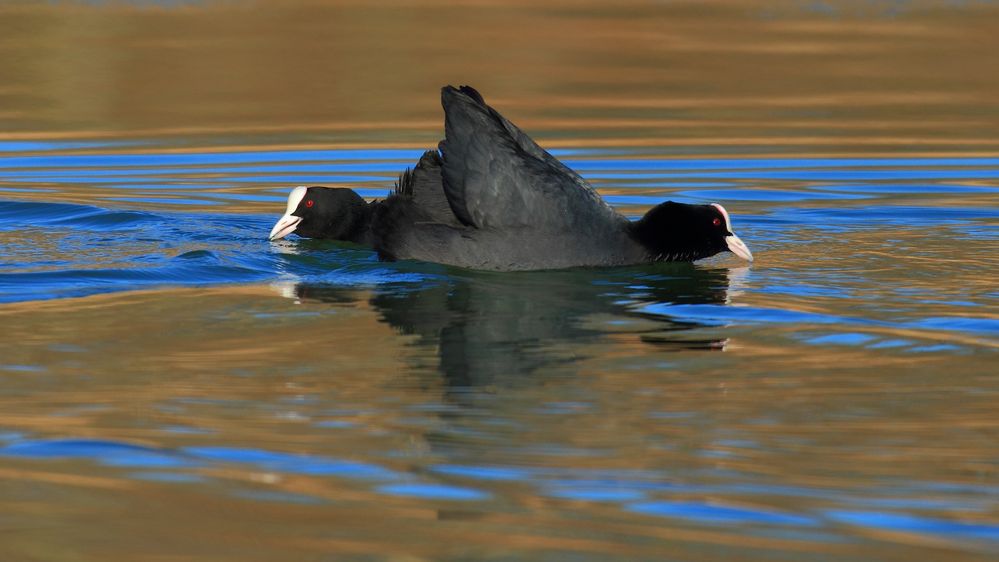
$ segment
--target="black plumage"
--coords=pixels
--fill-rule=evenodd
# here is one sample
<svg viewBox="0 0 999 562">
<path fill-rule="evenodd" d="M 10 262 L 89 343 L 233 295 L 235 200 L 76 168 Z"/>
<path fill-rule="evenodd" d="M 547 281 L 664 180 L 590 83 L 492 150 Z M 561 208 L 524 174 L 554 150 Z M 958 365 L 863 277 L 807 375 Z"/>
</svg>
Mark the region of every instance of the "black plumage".
<svg viewBox="0 0 999 562">
<path fill-rule="evenodd" d="M 427 151 L 414 168 L 403 173 L 392 196 L 361 208 L 352 203 L 350 212 L 357 215 L 355 223 L 365 226 L 363 235 L 347 238 L 332 229 L 324 235 L 298 230 L 302 236 L 344 239 L 369 244 L 386 260 L 413 259 L 470 268 L 508 271 L 622 265 L 661 261 L 692 261 L 730 250 L 749 260 L 753 255 L 732 232 L 728 213 L 719 205 L 691 205 L 669 202 L 654 207 L 640 221 L 632 222 L 612 209 L 589 184 L 487 104 L 479 93 L 470 87 L 447 87 L 441 91 L 445 118 L 445 137 L 437 151 Z M 302 210 L 307 217 L 315 208 Z M 280 221 L 271 234 L 279 233 Z"/>
</svg>

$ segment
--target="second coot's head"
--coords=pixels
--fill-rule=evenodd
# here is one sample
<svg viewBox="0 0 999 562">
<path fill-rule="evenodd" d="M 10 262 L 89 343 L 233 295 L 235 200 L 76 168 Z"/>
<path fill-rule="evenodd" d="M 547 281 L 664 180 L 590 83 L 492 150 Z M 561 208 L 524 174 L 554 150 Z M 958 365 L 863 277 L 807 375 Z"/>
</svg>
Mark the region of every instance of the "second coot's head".
<svg viewBox="0 0 999 562">
<path fill-rule="evenodd" d="M 708 257 L 724 251 L 730 251 L 741 258 L 752 261 L 753 255 L 743 241 L 734 234 L 728 212 L 720 204 L 694 205 L 668 201 L 653 208 L 640 220 L 632 224 L 633 235 L 646 249 L 654 261 L 692 261 Z"/>
<path fill-rule="evenodd" d="M 314 186 L 310 187 L 298 186 L 289 194 L 286 212 L 274 226 L 269 236 L 270 240 L 282 239 L 292 233 L 305 238 L 321 238 L 360 242 L 366 235 L 370 220 L 370 208 L 366 201 L 350 189 Z"/>
</svg>

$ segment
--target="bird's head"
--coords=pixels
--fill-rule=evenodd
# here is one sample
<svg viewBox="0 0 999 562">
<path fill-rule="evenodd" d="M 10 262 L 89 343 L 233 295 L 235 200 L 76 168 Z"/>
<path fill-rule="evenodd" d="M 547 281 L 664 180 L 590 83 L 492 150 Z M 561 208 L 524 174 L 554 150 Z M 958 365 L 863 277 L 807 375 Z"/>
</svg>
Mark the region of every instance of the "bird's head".
<svg viewBox="0 0 999 562">
<path fill-rule="evenodd" d="M 635 238 L 645 247 L 656 261 L 691 261 L 708 257 L 724 251 L 729 251 L 746 260 L 753 261 L 753 255 L 747 246 L 733 231 L 729 214 L 720 204 L 693 205 L 668 201 L 653 208 L 640 220 L 634 223 L 632 227 Z"/>
<path fill-rule="evenodd" d="M 269 236 L 270 241 L 280 239 L 294 233 L 305 238 L 323 238 L 343 240 L 354 240 L 360 230 L 366 226 L 365 222 L 368 215 L 368 204 L 358 195 L 350 189 L 315 186 L 310 187 L 300 186 L 292 190 L 288 198 L 286 212 L 272 229 Z"/>
</svg>

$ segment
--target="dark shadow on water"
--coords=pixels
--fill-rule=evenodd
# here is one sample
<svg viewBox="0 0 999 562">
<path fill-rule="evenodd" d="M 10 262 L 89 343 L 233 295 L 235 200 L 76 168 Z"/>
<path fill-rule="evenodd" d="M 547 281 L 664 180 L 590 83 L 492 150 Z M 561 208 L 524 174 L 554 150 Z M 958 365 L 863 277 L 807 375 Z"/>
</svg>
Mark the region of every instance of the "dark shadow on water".
<svg viewBox="0 0 999 562">
<path fill-rule="evenodd" d="M 524 377 L 540 375 L 547 369 L 576 362 L 589 355 L 589 348 L 612 334 L 630 333 L 637 341 L 668 351 L 723 350 L 724 339 L 697 337 L 690 332 L 706 325 L 642 313 L 640 308 L 653 304 L 726 304 L 734 275 L 729 269 L 709 269 L 689 264 L 665 264 L 656 266 L 610 270 L 578 270 L 505 274 L 451 270 L 447 276 L 418 285 L 378 287 L 369 302 L 387 323 L 403 334 L 418 336 L 413 345 L 437 351 L 439 369 L 449 388 L 513 384 Z M 295 286 L 295 296 L 301 300 L 341 303 L 356 299 L 356 289 L 304 283 Z"/>
</svg>

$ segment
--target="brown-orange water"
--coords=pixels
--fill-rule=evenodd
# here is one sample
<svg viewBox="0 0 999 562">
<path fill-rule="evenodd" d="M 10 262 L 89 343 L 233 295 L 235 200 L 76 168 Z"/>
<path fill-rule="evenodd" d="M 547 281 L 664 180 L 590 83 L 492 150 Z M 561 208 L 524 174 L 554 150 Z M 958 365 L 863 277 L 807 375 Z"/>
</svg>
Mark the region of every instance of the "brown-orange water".
<svg viewBox="0 0 999 562">
<path fill-rule="evenodd" d="M 881 2 L 388 2 L 11 2 L 0 10 L 0 560 L 986 560 L 999 553 L 999 370 L 995 368 L 999 334 L 999 71 L 999 5 L 984 2 Z M 729 255 L 690 265 L 518 274 L 477 273 L 414 263 L 382 264 L 367 250 L 314 241 L 265 241 L 289 188 L 306 182 L 349 187 L 377 197 L 442 134 L 438 88 L 447 83 L 473 83 L 488 101 L 589 179 L 611 203 L 632 217 L 663 199 L 724 203 L 758 260 L 750 268 Z"/>
</svg>

